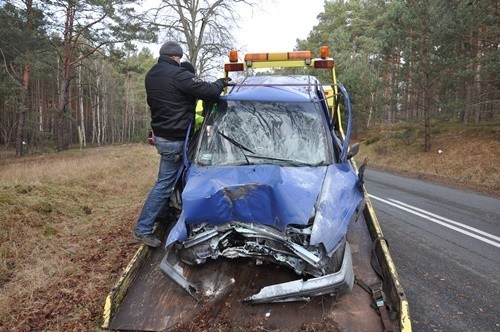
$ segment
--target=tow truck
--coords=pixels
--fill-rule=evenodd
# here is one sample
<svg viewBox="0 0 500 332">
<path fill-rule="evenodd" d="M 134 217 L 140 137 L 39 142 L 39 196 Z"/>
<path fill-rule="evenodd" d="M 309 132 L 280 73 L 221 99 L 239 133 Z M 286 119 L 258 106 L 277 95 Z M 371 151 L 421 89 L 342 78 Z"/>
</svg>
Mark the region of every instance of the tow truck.
<svg viewBox="0 0 500 332">
<path fill-rule="evenodd" d="M 348 90 L 337 80 L 334 61 L 330 56 L 328 47 L 322 45 L 317 58 L 309 50 L 278 53 L 248 53 L 241 61 L 237 51 L 231 51 L 225 67 L 225 76 L 234 78 L 234 83 L 208 112 L 195 139 L 185 142 L 184 169 L 171 200 L 177 211 L 170 223 L 157 224 L 156 232 L 165 239 L 164 246 L 153 250 L 142 244 L 107 297 L 103 314 L 102 328 L 115 331 L 246 331 L 254 330 L 277 331 L 411 331 L 409 307 L 386 241 L 363 183 L 364 162 L 359 168 L 353 159 L 360 145 L 350 143 L 352 112 Z M 260 69 L 272 70 L 298 68 L 301 74 L 254 73 Z M 330 80 L 326 85 L 311 74 L 321 70 L 327 72 Z"/>
</svg>

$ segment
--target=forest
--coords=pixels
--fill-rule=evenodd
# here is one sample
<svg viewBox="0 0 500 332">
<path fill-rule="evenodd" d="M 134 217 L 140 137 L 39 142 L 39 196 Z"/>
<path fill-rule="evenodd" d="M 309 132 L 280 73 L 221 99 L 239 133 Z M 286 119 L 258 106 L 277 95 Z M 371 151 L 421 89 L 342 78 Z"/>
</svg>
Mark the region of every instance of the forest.
<svg viewBox="0 0 500 332">
<path fill-rule="evenodd" d="M 146 8 L 142 1 L 120 0 L 0 0 L 0 146 L 14 150 L 17 156 L 46 151 L 62 151 L 70 148 L 145 141 L 149 130 L 149 116 L 144 87 L 144 75 L 158 58 L 145 44 L 161 44 L 168 35 L 183 45 L 186 60 L 194 64 L 199 77 L 209 80 L 225 60 L 230 49 L 242 50 L 235 43 L 228 22 L 238 23 L 237 6 L 250 6 L 259 2 L 250 0 L 158 1 L 156 8 Z M 336 63 L 338 79 L 350 92 L 355 115 L 356 131 L 360 133 L 377 124 L 407 122 L 422 126 L 423 150 L 431 149 L 431 127 L 438 122 L 456 122 L 464 125 L 498 121 L 498 109 L 500 97 L 499 25 L 500 2 L 491 0 L 324 0 L 324 11 L 319 13 L 317 23 L 305 40 L 297 39 L 295 49 L 310 50 L 317 56 L 320 46 L 327 44 Z M 273 10 L 271 5 L 261 10 Z"/>
</svg>

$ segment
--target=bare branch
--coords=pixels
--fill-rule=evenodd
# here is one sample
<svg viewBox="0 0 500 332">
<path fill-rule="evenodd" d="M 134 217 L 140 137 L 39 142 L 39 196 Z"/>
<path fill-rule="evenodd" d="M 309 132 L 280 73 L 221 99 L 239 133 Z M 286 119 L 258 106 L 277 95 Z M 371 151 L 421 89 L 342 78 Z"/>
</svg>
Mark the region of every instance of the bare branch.
<svg viewBox="0 0 500 332">
<path fill-rule="evenodd" d="M 229 49 L 234 48 L 234 39 L 231 32 L 233 28 L 238 26 L 238 13 L 237 6 L 246 5 L 254 5 L 257 1 L 241 0 L 225 0 L 197 1 L 179 0 L 171 1 L 163 0 L 158 8 L 153 10 L 152 24 L 158 28 L 162 29 L 169 39 L 175 39 L 184 46 L 188 61 L 192 63 L 201 75 L 208 73 L 214 69 L 213 65 L 218 66 L 220 62 L 227 54 Z"/>
<path fill-rule="evenodd" d="M 9 64 L 2 49 L 3 48 L 0 48 L 0 52 L 2 56 L 5 70 L 9 76 L 18 86 L 22 86 L 21 82 L 21 78 L 16 72 L 14 68 L 12 63 Z"/>
</svg>

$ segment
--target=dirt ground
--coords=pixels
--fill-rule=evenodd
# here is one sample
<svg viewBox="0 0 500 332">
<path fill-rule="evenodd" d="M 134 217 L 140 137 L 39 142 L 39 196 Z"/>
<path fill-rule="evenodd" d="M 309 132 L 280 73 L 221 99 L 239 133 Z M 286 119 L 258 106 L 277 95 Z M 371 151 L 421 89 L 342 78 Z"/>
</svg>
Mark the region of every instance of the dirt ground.
<svg viewBox="0 0 500 332">
<path fill-rule="evenodd" d="M 48 283 L 47 287 L 35 291 L 27 297 L 23 296 L 21 305 L 14 306 L 9 314 L 13 319 L 0 326 L 0 330 L 7 331 L 99 331 L 105 297 L 139 245 L 131 241 L 129 236 L 132 223 L 132 219 L 126 223 L 114 229 L 100 235 L 98 246 L 94 238 L 84 242 L 78 242 L 77 247 L 84 249 L 70 253 L 71 257 L 70 261 L 75 263 L 79 271 L 75 271 L 74 275 L 55 279 Z"/>
</svg>

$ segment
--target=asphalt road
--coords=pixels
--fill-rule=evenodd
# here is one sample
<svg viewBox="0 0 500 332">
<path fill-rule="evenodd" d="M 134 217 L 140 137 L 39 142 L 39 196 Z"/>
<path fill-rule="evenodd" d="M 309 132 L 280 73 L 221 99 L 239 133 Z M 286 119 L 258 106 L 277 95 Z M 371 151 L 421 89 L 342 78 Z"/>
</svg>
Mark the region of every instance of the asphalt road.
<svg viewBox="0 0 500 332">
<path fill-rule="evenodd" d="M 467 191 L 463 191 L 367 169 L 365 173 L 365 185 L 373 204 L 409 302 L 413 331 L 500 331 L 500 199 Z"/>
</svg>

